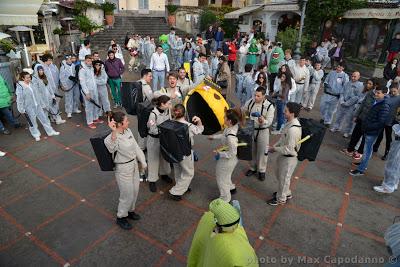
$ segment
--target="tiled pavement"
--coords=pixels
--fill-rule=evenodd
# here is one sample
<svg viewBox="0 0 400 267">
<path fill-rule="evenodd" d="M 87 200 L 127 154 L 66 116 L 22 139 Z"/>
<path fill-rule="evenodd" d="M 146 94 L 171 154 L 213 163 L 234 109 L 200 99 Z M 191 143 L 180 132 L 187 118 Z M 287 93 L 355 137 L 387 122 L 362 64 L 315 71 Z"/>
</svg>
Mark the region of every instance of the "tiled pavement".
<svg viewBox="0 0 400 267">
<path fill-rule="evenodd" d="M 159 193 L 150 193 L 147 184 L 141 182 L 137 210 L 143 218 L 134 224 L 133 230 L 127 232 L 119 229 L 115 224 L 115 216 L 118 198 L 118 189 L 112 172 L 100 172 L 88 139 L 96 132 L 105 131 L 105 125 L 94 131 L 84 127 L 82 114 L 55 128 L 61 132 L 61 136 L 45 138 L 38 142 L 33 141 L 26 130 L 17 130 L 10 136 L 0 136 L 0 150 L 7 150 L 7 156 L 0 159 L 0 266 L 137 266 L 185 266 L 186 258 L 197 223 L 210 201 L 219 195 L 214 175 L 215 165 L 211 151 L 218 143 L 211 143 L 203 136 L 196 138 L 195 149 L 199 155 L 200 161 L 196 163 L 196 173 L 191 185 L 192 191 L 180 202 L 175 202 L 166 197 L 170 185 L 160 182 Z M 335 261 L 342 257 L 349 260 L 358 255 L 358 263 L 352 266 L 372 266 L 372 264 L 362 265 L 362 260 L 375 260 L 380 261 L 388 259 L 383 237 L 384 231 L 400 213 L 398 192 L 391 195 L 381 195 L 372 191 L 372 186 L 378 184 L 382 178 L 384 163 L 375 155 L 365 177 L 352 177 L 347 173 L 351 167 L 351 160 L 338 151 L 349 141 L 328 131 L 316 162 L 299 162 L 291 186 L 294 197 L 286 206 L 270 207 L 265 202 L 277 188 L 274 172 L 275 155 L 269 158 L 268 177 L 264 182 L 244 176 L 248 163 L 240 162 L 232 175 L 239 191 L 234 197 L 241 202 L 244 224 L 251 243 L 254 247 L 262 265 L 269 263 L 273 266 L 289 265 L 296 266 L 336 266 Z M 318 116 L 317 111 L 313 111 L 311 117 Z M 134 128 L 136 123 L 135 117 L 131 118 Z M 271 136 L 272 142 L 277 140 L 277 136 Z"/>
</svg>

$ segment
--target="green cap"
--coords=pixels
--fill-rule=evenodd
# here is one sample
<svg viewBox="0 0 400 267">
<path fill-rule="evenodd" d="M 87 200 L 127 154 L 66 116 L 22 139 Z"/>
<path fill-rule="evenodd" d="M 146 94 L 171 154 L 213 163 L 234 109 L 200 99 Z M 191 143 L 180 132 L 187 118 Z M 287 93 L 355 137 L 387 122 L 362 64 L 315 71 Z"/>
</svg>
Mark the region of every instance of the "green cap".
<svg viewBox="0 0 400 267">
<path fill-rule="evenodd" d="M 233 206 L 226 202 L 221 199 L 216 199 L 211 202 L 209 206 L 209 210 L 213 213 L 218 225 L 228 227 L 238 223 L 240 219 L 240 215 L 238 211 Z"/>
</svg>

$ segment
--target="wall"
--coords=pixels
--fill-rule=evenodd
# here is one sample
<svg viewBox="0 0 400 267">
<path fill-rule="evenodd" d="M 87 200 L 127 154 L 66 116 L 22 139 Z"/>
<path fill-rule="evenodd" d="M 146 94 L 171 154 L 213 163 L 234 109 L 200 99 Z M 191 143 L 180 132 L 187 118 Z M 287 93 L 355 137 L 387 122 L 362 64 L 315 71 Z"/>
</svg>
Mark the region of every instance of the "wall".
<svg viewBox="0 0 400 267">
<path fill-rule="evenodd" d="M 199 2 L 198 0 L 180 0 L 180 6 L 198 6 Z"/>
<path fill-rule="evenodd" d="M 191 10 L 179 9 L 176 14 L 176 28 L 191 34 L 196 34 L 200 32 L 199 28 L 200 26 L 199 19 L 201 10 Z M 190 15 L 190 21 L 186 21 L 186 15 Z"/>
<path fill-rule="evenodd" d="M 102 9 L 98 9 L 88 8 L 86 12 L 86 16 L 91 20 L 97 24 L 99 25 L 103 25 L 104 23 L 104 13 Z"/>
<path fill-rule="evenodd" d="M 149 0 L 149 10 L 158 11 L 165 11 L 165 0 Z"/>
</svg>

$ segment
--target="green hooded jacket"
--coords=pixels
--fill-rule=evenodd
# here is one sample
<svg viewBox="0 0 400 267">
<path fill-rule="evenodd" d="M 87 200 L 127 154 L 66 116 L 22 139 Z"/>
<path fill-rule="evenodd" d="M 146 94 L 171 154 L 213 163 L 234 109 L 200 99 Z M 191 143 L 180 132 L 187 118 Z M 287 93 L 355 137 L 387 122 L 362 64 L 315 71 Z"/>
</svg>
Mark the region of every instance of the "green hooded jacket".
<svg viewBox="0 0 400 267">
<path fill-rule="evenodd" d="M 3 78 L 4 77 L 0 76 L 0 108 L 5 108 L 10 106 L 11 104 L 12 96 L 10 92 L 9 88 L 6 82 Z"/>
<path fill-rule="evenodd" d="M 278 69 L 278 65 L 284 58 L 284 53 L 281 47 L 275 47 L 271 54 L 271 58 L 269 64 L 269 69 L 268 69 L 270 73 L 278 73 L 279 67 Z"/>
</svg>

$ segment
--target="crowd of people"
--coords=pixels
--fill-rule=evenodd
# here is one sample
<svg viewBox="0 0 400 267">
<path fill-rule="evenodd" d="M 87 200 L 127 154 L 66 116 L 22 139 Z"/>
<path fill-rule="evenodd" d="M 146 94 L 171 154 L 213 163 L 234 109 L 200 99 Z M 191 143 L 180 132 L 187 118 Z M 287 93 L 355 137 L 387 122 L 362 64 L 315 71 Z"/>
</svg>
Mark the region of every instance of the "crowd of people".
<svg viewBox="0 0 400 267">
<path fill-rule="evenodd" d="M 246 172 L 246 176 L 256 176 L 261 181 L 265 181 L 268 156 L 272 153 L 278 153 L 276 168 L 279 187 L 268 202 L 271 206 L 283 205 L 293 197 L 290 191 L 290 179 L 295 168 L 302 135 L 301 125 L 298 119 L 301 110 L 309 112 L 314 108 L 318 93 L 322 89 L 320 104 L 321 122 L 332 132 L 341 132 L 345 138 L 350 138 L 348 146 L 340 151 L 355 160 L 351 176 L 364 175 L 373 152 L 377 151 L 384 135 L 386 139 L 385 150 L 382 160 L 387 160 L 383 184 L 374 187 L 375 192 L 392 193 L 398 188 L 400 170 L 397 163 L 400 159 L 399 144 L 400 70 L 397 57 L 393 57 L 384 69 L 385 84 L 374 78 L 367 79 L 364 83 L 360 81 L 361 73 L 355 70 L 350 76 L 345 72 L 342 41 L 326 40 L 317 47 L 316 43 L 295 62 L 290 49 L 283 50 L 281 43 L 257 39 L 253 30 L 245 35 L 238 33 L 234 39 L 226 40 L 221 26 L 215 30 L 211 25 L 203 40 L 202 36 L 180 38 L 172 28 L 167 42 L 156 45 L 154 38 L 135 35 L 127 36 L 123 49 L 113 39 L 107 51 L 107 58 L 101 59 L 98 52 L 91 52 L 90 41 L 85 40 L 78 55 L 64 55 L 60 67 L 55 66 L 52 55 L 45 55 L 30 69 L 24 69 L 15 88 L 17 110 L 26 117 L 32 137 L 39 142 L 41 135 L 37 123 L 38 118 L 48 136 L 60 135 L 51 125 L 67 122 L 61 115 L 60 100 L 64 98 L 64 109 L 67 120 L 84 108 L 87 127 L 96 130 L 96 125 L 107 122 L 111 132 L 104 142 L 109 152 L 114 154 L 115 172 L 120 194 L 116 223 L 124 229 L 133 228 L 128 219 L 139 220 L 140 216 L 134 211 L 139 189 L 139 177 L 146 173 L 150 192 L 157 192 L 157 182 L 160 178 L 174 185 L 169 191 L 170 198 L 179 201 L 190 189 L 190 184 L 195 172 L 193 152 L 179 163 L 169 164 L 160 154 L 159 125 L 168 120 L 175 120 L 188 126 L 190 141 L 194 145 L 194 136 L 203 133 L 205 122 L 196 115 L 189 120 L 183 102 L 189 91 L 208 79 L 214 81 L 220 88 L 221 95 L 228 99 L 237 98 L 240 105 L 225 112 L 223 133 L 208 136 L 209 140 L 219 140 L 224 149 L 215 148 L 216 169 L 215 174 L 221 200 L 230 203 L 237 190 L 231 178 L 238 161 L 238 132 L 246 117 L 254 122 L 253 146 L 251 168 Z M 125 71 L 124 48 L 129 51 L 128 71 L 139 71 L 143 102 L 155 105 L 146 123 L 146 137 L 138 136 L 137 141 L 130 129 L 128 116 L 118 109 L 113 111 L 109 98 L 110 93 L 114 109 L 122 106 L 121 90 L 122 76 Z M 17 128 L 22 126 L 10 111 L 13 94 L 2 77 L 0 83 L 0 110 L 10 124 Z M 281 137 L 274 146 L 269 143 L 270 128 Z M 11 133 L 0 123 L 0 130 L 5 134 Z M 174 181 L 170 176 L 172 167 L 174 171 Z M 325 74 L 329 65 L 331 72 Z M 236 80 L 234 89 L 231 81 Z M 394 143 L 391 137 L 395 132 Z"/>
</svg>

